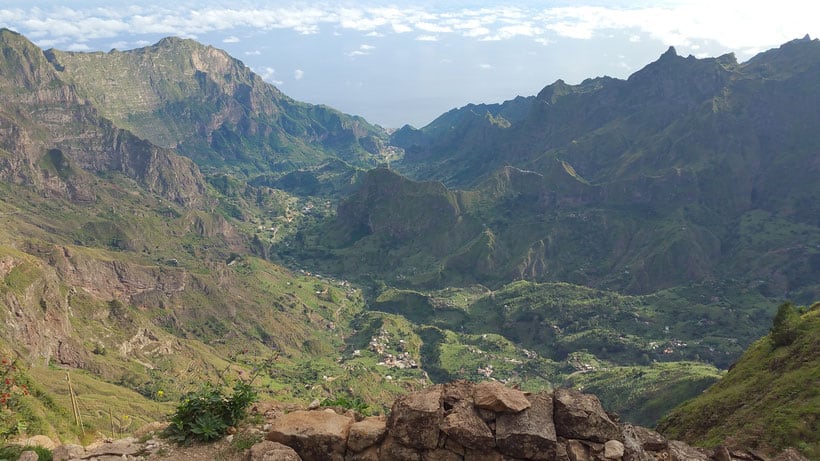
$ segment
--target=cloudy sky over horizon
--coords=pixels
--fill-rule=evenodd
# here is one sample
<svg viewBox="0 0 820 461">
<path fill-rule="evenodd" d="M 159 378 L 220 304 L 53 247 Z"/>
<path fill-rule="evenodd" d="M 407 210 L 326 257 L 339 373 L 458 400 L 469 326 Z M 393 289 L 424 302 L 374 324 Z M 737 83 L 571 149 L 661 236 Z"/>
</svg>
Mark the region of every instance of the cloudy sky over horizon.
<svg viewBox="0 0 820 461">
<path fill-rule="evenodd" d="M 493 103 L 537 93 L 540 89 L 559 78 L 571 83 L 602 75 L 624 78 L 658 57 L 671 45 L 680 55 L 716 56 L 733 51 L 740 61 L 795 38 L 820 35 L 820 8 L 807 1 L 783 0 L 778 2 L 681 0 L 641 1 L 518 1 L 512 4 L 496 1 L 405 1 L 311 2 L 239 0 L 229 2 L 217 0 L 162 2 L 147 0 L 138 5 L 114 0 L 39 1 L 35 0 L 4 0 L 0 8 L 0 25 L 21 33 L 41 47 L 75 51 L 127 50 L 149 45 L 168 35 L 190 38 L 226 50 L 294 99 L 329 105 L 387 127 L 398 127 L 406 123 L 422 127 L 447 110 L 470 103 Z"/>
</svg>

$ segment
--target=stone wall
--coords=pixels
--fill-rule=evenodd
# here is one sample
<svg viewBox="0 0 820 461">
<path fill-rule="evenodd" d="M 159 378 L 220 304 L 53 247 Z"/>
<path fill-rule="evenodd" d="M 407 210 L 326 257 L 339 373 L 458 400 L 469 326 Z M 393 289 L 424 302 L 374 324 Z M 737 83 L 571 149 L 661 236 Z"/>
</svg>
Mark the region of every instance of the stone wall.
<svg viewBox="0 0 820 461">
<path fill-rule="evenodd" d="M 497 382 L 472 383 L 460 381 L 436 386 L 398 398 L 394 403 L 389 417 L 361 417 L 350 412 L 341 415 L 330 409 L 287 413 L 275 419 L 267 436 L 269 446 L 281 450 L 283 445 L 290 446 L 303 461 L 464 461 L 541 460 L 579 461 L 645 461 L 656 460 L 683 461 L 747 459 L 765 459 L 747 453 L 748 458 L 730 454 L 727 449 L 708 450 L 691 447 L 681 442 L 668 440 L 650 429 L 620 423 L 616 415 L 608 414 L 595 396 L 568 389 L 532 394 L 509 388 Z"/>
</svg>

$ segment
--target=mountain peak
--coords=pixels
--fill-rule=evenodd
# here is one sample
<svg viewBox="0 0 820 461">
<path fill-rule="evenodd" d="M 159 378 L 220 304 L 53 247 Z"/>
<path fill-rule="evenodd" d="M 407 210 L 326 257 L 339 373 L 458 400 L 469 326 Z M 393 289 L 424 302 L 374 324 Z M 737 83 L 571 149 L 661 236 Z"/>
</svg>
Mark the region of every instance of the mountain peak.
<svg viewBox="0 0 820 461">
<path fill-rule="evenodd" d="M 665 52 L 660 56 L 659 60 L 661 60 L 678 57 L 678 55 L 674 46 L 669 46 L 669 47 L 666 52 Z"/>
</svg>

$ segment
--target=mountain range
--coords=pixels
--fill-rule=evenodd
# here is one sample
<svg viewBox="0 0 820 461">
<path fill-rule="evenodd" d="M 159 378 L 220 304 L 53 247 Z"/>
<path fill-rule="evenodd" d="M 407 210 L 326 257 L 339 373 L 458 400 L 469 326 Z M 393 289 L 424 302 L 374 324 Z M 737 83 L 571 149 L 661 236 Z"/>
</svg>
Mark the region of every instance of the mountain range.
<svg viewBox="0 0 820 461">
<path fill-rule="evenodd" d="M 66 412 L 65 371 L 72 372 L 89 425 L 105 428 L 112 411 L 151 420 L 198 382 L 253 378 L 273 398 L 307 400 L 342 395 L 359 396 L 377 408 L 408 389 L 453 379 L 498 379 L 531 390 L 562 384 L 596 391 L 607 406 L 633 421 L 653 425 L 668 410 L 718 381 L 745 348 L 767 332 L 777 306 L 787 297 L 807 306 L 820 297 L 820 134 L 820 42 L 805 37 L 740 63 L 731 55 L 702 59 L 678 56 L 673 48 L 626 80 L 598 77 L 573 86 L 559 80 L 533 96 L 454 109 L 421 129 L 406 126 L 393 132 L 330 108 L 294 101 L 221 50 L 173 37 L 137 50 L 90 54 L 40 49 L 18 33 L 2 29 L 0 39 L 0 305 L 4 306 L 0 353 L 19 365 L 19 377 L 36 391 L 20 400 L 14 421 L 2 420 L 2 430 L 13 431 L 19 421 L 48 434 L 78 434 Z M 772 450 L 792 443 L 786 436 Z"/>
</svg>

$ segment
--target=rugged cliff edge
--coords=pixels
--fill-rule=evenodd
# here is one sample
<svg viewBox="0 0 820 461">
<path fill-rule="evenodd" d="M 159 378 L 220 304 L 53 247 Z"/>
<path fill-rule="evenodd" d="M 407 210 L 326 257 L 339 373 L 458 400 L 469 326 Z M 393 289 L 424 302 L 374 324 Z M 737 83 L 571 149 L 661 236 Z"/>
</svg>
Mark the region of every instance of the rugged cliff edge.
<svg viewBox="0 0 820 461">
<path fill-rule="evenodd" d="M 198 168 L 189 160 L 139 138 L 127 130 L 123 130 L 101 115 L 88 101 L 78 94 L 77 88 L 63 79 L 41 50 L 19 34 L 6 30 L 0 30 L 0 47 L 3 51 L 0 66 L 0 178 L 9 182 L 33 186 L 48 194 L 83 202 L 95 201 L 95 173 L 121 173 L 147 189 L 177 203 L 189 206 L 203 204 L 206 183 Z"/>
</svg>

